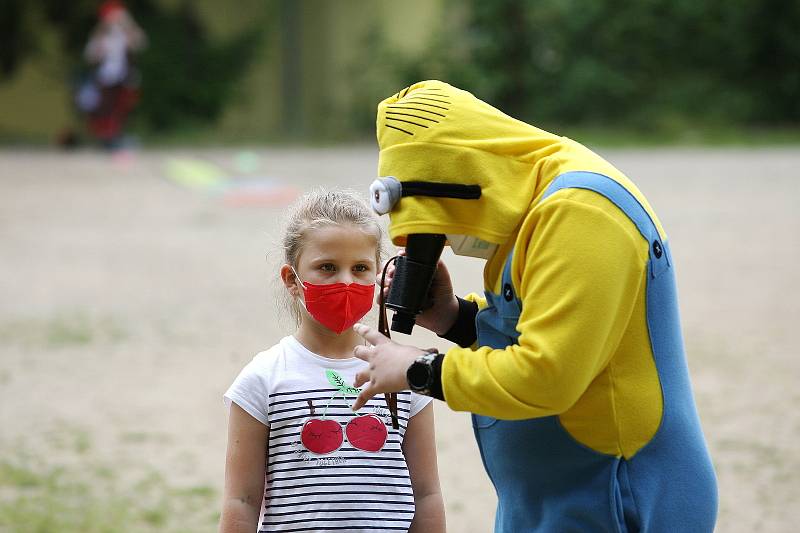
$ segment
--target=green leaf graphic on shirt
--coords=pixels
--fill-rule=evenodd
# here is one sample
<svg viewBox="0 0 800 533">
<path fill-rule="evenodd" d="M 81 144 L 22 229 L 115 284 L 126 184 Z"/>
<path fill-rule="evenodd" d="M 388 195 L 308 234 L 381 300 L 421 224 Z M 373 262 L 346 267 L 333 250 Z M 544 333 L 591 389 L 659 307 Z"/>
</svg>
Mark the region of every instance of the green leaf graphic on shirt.
<svg viewBox="0 0 800 533">
<path fill-rule="evenodd" d="M 327 369 L 325 372 L 327 378 L 329 382 L 341 392 L 345 394 L 358 395 L 361 391 L 361 389 L 349 386 L 346 382 L 338 373 L 333 370 Z"/>
</svg>

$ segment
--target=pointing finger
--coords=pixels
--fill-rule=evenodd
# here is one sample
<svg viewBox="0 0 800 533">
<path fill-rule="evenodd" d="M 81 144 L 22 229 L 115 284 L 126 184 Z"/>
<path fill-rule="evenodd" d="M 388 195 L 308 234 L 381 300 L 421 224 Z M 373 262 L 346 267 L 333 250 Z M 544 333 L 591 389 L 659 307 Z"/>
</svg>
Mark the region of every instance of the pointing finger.
<svg viewBox="0 0 800 533">
<path fill-rule="evenodd" d="M 366 404 L 368 400 L 372 398 L 375 395 L 377 391 L 374 391 L 371 386 L 367 386 L 369 387 L 364 388 L 357 398 L 353 406 L 352 410 L 357 411 Z"/>
</svg>

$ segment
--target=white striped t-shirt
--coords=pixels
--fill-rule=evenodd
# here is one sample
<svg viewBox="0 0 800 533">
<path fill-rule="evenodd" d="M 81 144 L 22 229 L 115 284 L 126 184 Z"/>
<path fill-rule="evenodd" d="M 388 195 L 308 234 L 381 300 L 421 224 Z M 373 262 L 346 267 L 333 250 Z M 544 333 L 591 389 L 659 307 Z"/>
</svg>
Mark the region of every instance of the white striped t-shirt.
<svg viewBox="0 0 800 533">
<path fill-rule="evenodd" d="M 269 427 L 268 453 L 265 476 L 265 496 L 261 510 L 259 532 L 344 532 L 407 531 L 413 517 L 415 508 L 409 474 L 401 446 L 409 419 L 421 410 L 432 399 L 406 391 L 398 393 L 399 430 L 393 429 L 384 396 L 379 395 L 372 399 L 356 414 L 349 407 L 357 396 L 351 390 L 347 397 L 329 381 L 326 371 L 342 377 L 348 386 L 353 384 L 356 373 L 367 364 L 357 358 L 333 359 L 322 357 L 308 350 L 291 335 L 268 350 L 260 353 L 243 369 L 224 396 L 227 404 L 234 402 L 255 418 Z M 385 424 L 388 435 L 382 448 L 373 452 L 360 450 L 349 442 L 348 435 L 358 437 L 345 426 L 356 417 L 374 414 Z M 310 418 L 324 419 L 334 435 L 341 435 L 341 445 L 337 450 L 323 454 L 310 452 L 303 443 L 314 437 L 309 427 L 303 434 L 304 423 Z M 379 424 L 374 417 L 366 417 L 371 425 Z M 382 428 L 372 427 L 375 432 L 382 437 Z"/>
</svg>

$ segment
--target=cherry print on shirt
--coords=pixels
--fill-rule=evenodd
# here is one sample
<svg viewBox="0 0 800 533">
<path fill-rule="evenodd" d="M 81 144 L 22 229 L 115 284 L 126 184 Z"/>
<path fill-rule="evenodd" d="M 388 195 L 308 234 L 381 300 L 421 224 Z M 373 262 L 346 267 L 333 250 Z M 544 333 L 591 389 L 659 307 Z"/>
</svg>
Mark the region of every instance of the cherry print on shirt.
<svg viewBox="0 0 800 533">
<path fill-rule="evenodd" d="M 326 418 L 327 410 L 330 403 L 337 395 L 342 394 L 348 404 L 347 394 L 357 395 L 361 390 L 348 385 L 335 371 L 326 370 L 326 374 L 330 383 L 337 387 L 337 391 L 328 401 L 321 417 L 316 417 L 313 403 L 309 398 L 308 403 L 311 415 L 304 423 L 301 432 L 301 442 L 304 448 L 310 452 L 319 455 L 331 454 L 342 446 L 345 436 L 352 447 L 367 452 L 376 452 L 382 449 L 388 438 L 388 431 L 384 422 L 376 414 L 359 415 L 348 421 L 343 435 L 341 425 L 335 420 Z"/>
<path fill-rule="evenodd" d="M 304 424 L 301 431 L 301 441 L 304 447 L 310 452 L 321 455 L 332 453 L 340 448 L 343 442 L 342 430 L 340 425 L 336 420 L 321 418 L 313 418 L 314 412 L 312 401 L 308 400 L 312 418 L 309 418 Z"/>
<path fill-rule="evenodd" d="M 380 418 L 373 414 L 369 414 L 356 417 L 348 422 L 345 429 L 347 438 L 351 445 L 356 448 L 364 451 L 373 452 L 379 451 L 385 443 L 388 437 L 388 431 L 385 424 Z"/>
</svg>

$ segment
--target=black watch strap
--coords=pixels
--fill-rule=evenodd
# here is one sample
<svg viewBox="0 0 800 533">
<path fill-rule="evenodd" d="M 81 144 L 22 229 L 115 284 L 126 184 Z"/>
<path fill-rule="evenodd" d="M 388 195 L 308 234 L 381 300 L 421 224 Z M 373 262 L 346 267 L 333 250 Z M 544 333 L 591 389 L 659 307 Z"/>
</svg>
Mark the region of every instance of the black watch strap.
<svg viewBox="0 0 800 533">
<path fill-rule="evenodd" d="M 433 372 L 433 377 L 430 389 L 430 396 L 441 401 L 445 401 L 442 383 L 442 367 L 445 354 L 438 353 L 432 364 Z"/>
</svg>

